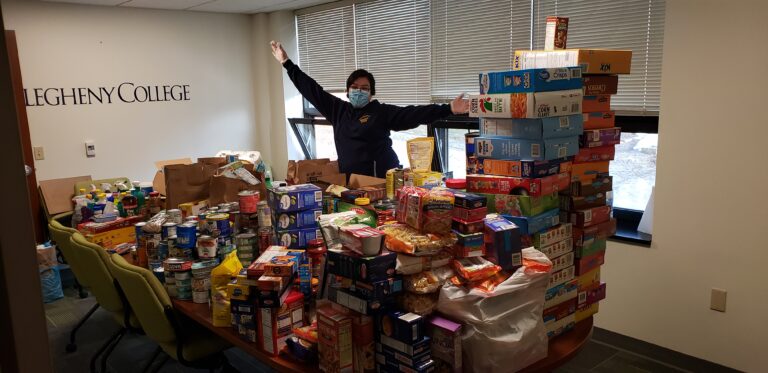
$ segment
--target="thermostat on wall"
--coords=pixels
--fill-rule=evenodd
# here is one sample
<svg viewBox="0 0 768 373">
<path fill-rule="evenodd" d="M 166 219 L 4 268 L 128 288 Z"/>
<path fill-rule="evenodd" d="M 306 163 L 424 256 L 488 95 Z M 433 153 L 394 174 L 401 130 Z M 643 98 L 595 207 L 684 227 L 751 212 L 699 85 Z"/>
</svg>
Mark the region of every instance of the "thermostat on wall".
<svg viewBox="0 0 768 373">
<path fill-rule="evenodd" d="M 95 145 L 93 141 L 86 141 L 85 144 L 86 153 L 87 157 L 95 157 Z"/>
</svg>

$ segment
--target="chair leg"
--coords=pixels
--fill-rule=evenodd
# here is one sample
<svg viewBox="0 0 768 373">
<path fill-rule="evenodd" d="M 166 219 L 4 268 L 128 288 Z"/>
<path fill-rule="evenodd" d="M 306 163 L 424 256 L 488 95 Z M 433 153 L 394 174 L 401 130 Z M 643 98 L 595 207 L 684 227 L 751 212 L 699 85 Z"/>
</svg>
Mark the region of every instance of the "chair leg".
<svg viewBox="0 0 768 373">
<path fill-rule="evenodd" d="M 99 304 L 97 303 L 82 317 L 78 323 L 72 330 L 70 333 L 70 341 L 66 348 L 66 352 L 69 353 L 75 352 L 77 350 L 77 346 L 75 342 L 75 338 L 76 334 L 79 329 L 91 316 L 99 307 Z"/>
<path fill-rule="evenodd" d="M 91 359 L 89 366 L 91 373 L 96 373 L 96 363 L 99 356 L 111 345 L 114 340 L 124 333 L 124 329 L 121 328 L 111 336 L 96 352 Z"/>
<path fill-rule="evenodd" d="M 78 294 L 80 299 L 82 299 L 87 298 L 89 294 L 88 293 L 82 285 L 78 282 L 76 278 L 75 279 L 75 286 L 78 290 Z"/>
<path fill-rule="evenodd" d="M 116 339 L 109 347 L 104 353 L 101 358 L 101 373 L 107 373 L 107 360 L 109 356 L 114 350 L 117 346 L 122 338 L 126 333 L 128 329 L 122 328 L 119 334 Z"/>
<path fill-rule="evenodd" d="M 157 373 L 165 364 L 168 361 L 169 357 L 167 354 L 163 354 L 162 361 L 161 359 L 160 363 L 156 365 L 154 369 L 152 369 L 150 373 Z"/>
<path fill-rule="evenodd" d="M 155 360 L 157 357 L 162 351 L 161 347 L 158 346 L 153 353 L 151 357 L 144 366 L 141 371 L 143 373 L 147 373 Z"/>
</svg>

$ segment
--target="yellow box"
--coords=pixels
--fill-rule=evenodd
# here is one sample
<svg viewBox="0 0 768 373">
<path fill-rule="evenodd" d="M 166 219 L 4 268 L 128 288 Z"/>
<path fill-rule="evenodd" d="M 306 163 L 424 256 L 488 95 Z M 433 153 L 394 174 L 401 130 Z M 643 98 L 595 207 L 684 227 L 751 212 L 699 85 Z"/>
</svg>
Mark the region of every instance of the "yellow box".
<svg viewBox="0 0 768 373">
<path fill-rule="evenodd" d="M 578 276 L 578 287 L 580 291 L 596 283 L 599 284 L 600 282 L 600 267 L 597 268 L 582 275 Z"/>
<path fill-rule="evenodd" d="M 227 285 L 227 294 L 230 300 L 241 300 L 246 301 L 249 299 L 250 291 L 250 286 L 243 284 L 239 284 L 235 279 Z"/>
<path fill-rule="evenodd" d="M 442 180 L 442 175 L 440 172 L 426 171 L 421 172 L 412 172 L 411 175 L 413 182 L 414 186 L 418 187 L 431 186 L 439 186 Z"/>
<path fill-rule="evenodd" d="M 512 65 L 513 70 L 522 70 L 538 68 L 559 68 L 577 66 L 581 67 L 584 74 L 629 74 L 631 69 L 632 50 L 624 50 L 586 49 L 567 49 L 556 51 L 530 50 L 516 50 L 513 58 Z"/>
<path fill-rule="evenodd" d="M 577 323 L 595 314 L 599 311 L 599 301 L 591 305 L 581 309 L 578 309 L 575 313 L 575 322 Z"/>
<path fill-rule="evenodd" d="M 136 241 L 136 232 L 135 227 L 129 226 L 100 233 L 90 234 L 86 234 L 85 237 L 88 241 L 103 247 L 106 249 L 111 249 L 118 245 L 123 243 L 134 242 Z"/>
</svg>

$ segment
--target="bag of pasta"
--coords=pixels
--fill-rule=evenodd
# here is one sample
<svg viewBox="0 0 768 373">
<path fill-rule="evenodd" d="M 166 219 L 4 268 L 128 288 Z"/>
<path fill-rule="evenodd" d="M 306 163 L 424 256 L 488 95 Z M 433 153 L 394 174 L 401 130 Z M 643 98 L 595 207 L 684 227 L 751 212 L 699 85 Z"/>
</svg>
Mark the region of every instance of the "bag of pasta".
<svg viewBox="0 0 768 373">
<path fill-rule="evenodd" d="M 227 285 L 232 279 L 236 277 L 243 267 L 237 256 L 237 251 L 231 251 L 220 264 L 211 271 L 211 289 L 212 315 L 212 322 L 215 327 L 227 327 L 231 326 L 231 319 L 230 300 L 227 293 Z"/>
<path fill-rule="evenodd" d="M 420 227 L 422 232 L 443 235 L 451 232 L 452 215 L 454 200 L 454 194 L 450 191 L 444 188 L 433 188 L 421 198 L 421 222 Z"/>
<path fill-rule="evenodd" d="M 384 240 L 386 248 L 391 251 L 418 256 L 427 256 L 437 254 L 444 247 L 452 246 L 457 240 L 456 236 L 452 233 L 445 235 L 423 234 L 411 227 L 401 224 L 388 224 L 378 228 L 386 235 Z"/>
</svg>

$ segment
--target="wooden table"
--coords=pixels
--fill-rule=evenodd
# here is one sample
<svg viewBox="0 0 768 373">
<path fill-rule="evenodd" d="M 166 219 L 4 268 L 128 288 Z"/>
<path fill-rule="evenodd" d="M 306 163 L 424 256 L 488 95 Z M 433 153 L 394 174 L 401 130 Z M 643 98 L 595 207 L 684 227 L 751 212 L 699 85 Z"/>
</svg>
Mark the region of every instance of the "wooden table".
<svg viewBox="0 0 768 373">
<path fill-rule="evenodd" d="M 217 335 L 264 363 L 281 372 L 319 372 L 319 368 L 280 357 L 274 357 L 265 353 L 254 343 L 244 340 L 231 327 L 216 327 L 212 325 L 211 312 L 207 304 L 197 304 L 190 301 L 174 300 L 173 304 L 176 310 L 210 330 Z M 589 318 L 577 324 L 573 330 L 551 340 L 549 344 L 549 353 L 547 358 L 541 360 L 521 371 L 526 373 L 535 372 L 549 372 L 564 364 L 575 356 L 585 344 L 592 334 L 593 318 Z"/>
</svg>

